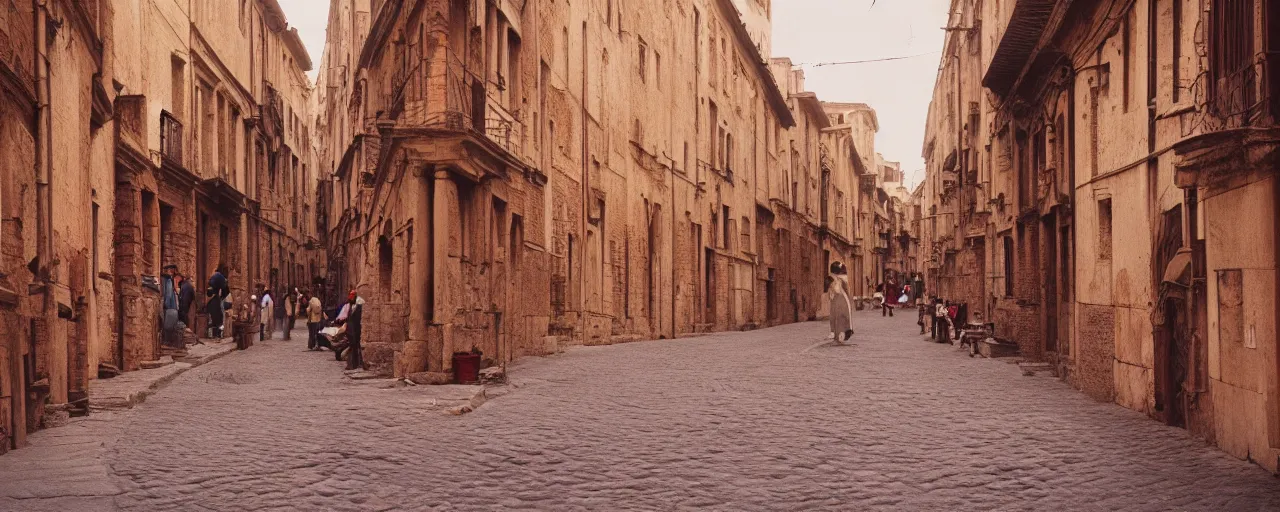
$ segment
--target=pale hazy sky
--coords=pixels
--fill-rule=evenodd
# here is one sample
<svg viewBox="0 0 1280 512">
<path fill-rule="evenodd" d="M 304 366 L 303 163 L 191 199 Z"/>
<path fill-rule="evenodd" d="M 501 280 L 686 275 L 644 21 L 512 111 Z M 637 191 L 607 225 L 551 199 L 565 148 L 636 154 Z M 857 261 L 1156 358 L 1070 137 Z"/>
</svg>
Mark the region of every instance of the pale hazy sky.
<svg viewBox="0 0 1280 512">
<path fill-rule="evenodd" d="M 880 127 L 875 148 L 888 160 L 901 162 L 909 181 L 914 183 L 922 177 L 923 160 L 920 155 L 927 111 L 939 62 L 949 0 L 878 0 L 872 8 L 872 0 L 773 0 L 773 55 L 791 57 L 794 62 L 810 64 L 927 54 L 923 56 L 895 61 L 821 67 L 805 66 L 806 86 L 823 100 L 866 103 L 876 109 Z M 323 0 L 279 0 L 291 26 L 297 27 L 317 70 L 322 56 L 329 5 Z"/>
</svg>

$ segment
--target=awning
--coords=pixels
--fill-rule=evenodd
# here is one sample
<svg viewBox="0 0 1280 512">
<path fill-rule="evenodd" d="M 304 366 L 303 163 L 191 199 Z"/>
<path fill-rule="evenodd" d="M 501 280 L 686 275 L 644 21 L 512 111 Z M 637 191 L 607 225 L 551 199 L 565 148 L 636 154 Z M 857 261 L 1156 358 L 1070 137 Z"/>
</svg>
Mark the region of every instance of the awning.
<svg viewBox="0 0 1280 512">
<path fill-rule="evenodd" d="M 1055 5 L 1055 0 L 1017 0 L 1006 29 L 998 44 L 983 80 L 983 85 L 1000 96 L 1006 96 L 1031 57 L 1049 21 Z"/>
<path fill-rule="evenodd" d="M 239 214 L 247 209 L 247 196 L 221 177 L 215 177 L 201 181 L 198 188 L 201 193 L 207 197 L 215 204 L 222 206 L 226 213 Z"/>
</svg>

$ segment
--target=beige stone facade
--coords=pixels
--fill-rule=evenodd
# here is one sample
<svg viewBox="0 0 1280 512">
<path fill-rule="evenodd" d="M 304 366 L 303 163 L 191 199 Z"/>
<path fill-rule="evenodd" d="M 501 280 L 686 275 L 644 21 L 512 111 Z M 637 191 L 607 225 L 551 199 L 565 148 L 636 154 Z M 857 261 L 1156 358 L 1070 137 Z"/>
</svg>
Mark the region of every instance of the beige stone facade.
<svg viewBox="0 0 1280 512">
<path fill-rule="evenodd" d="M 512 4 L 463 0 L 334 1 L 319 86 L 320 161 L 336 178 L 321 189 L 333 298 L 358 288 L 367 303 L 366 362 L 371 369 L 396 374 L 450 369 L 452 353 L 477 348 L 493 363 L 556 351 L 562 345 L 678 337 L 716 330 L 743 329 L 816 318 L 824 313 L 822 281 L 829 261 L 871 262 L 857 208 L 862 204 L 857 175 L 869 173 L 874 155 L 875 112 L 864 105 L 843 106 L 842 117 L 803 88 L 803 76 L 784 60 L 767 61 L 769 1 L 669 0 L 660 9 L 634 2 Z"/>
<path fill-rule="evenodd" d="M 128 371 L 160 356 L 161 268 L 172 263 L 193 282 L 197 297 L 187 324 L 201 331 L 206 281 L 220 263 L 228 268 L 234 301 L 246 301 L 251 282 L 262 281 L 282 290 L 287 283 L 308 281 L 322 269 L 315 246 L 315 159 L 309 131 L 311 85 L 303 74 L 311 62 L 275 1 L 210 0 L 199 2 L 157 0 L 143 4 L 108 0 L 73 1 L 9 1 L 0 6 L 0 74 L 0 152 L 6 156 L 0 164 L 0 332 L 5 333 L 0 359 L 0 451 L 23 444 L 26 433 L 41 426 L 48 410 L 83 410 L 88 386 L 102 364 Z"/>
<path fill-rule="evenodd" d="M 989 314 L 999 336 L 1016 341 L 1024 357 L 1052 362 L 1062 377 L 1092 397 L 1116 403 L 1189 430 L 1229 452 L 1275 470 L 1280 449 L 1280 367 L 1276 344 L 1278 184 L 1275 155 L 1276 61 L 1268 50 L 1276 37 L 1273 3 L 1253 0 L 1099 1 L 955 1 L 923 147 L 928 169 L 921 197 L 920 237 L 932 292 Z"/>
</svg>

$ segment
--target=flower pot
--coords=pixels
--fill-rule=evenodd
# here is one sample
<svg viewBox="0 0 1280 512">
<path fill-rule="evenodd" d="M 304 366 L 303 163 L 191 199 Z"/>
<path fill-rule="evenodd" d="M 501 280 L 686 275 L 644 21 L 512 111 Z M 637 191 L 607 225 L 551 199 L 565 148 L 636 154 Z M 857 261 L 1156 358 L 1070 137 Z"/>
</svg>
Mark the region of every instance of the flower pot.
<svg viewBox="0 0 1280 512">
<path fill-rule="evenodd" d="M 454 377 L 454 381 L 459 384 L 476 384 L 479 380 L 479 373 L 481 361 L 481 354 L 473 353 L 458 352 L 453 354 L 452 363 Z"/>
</svg>

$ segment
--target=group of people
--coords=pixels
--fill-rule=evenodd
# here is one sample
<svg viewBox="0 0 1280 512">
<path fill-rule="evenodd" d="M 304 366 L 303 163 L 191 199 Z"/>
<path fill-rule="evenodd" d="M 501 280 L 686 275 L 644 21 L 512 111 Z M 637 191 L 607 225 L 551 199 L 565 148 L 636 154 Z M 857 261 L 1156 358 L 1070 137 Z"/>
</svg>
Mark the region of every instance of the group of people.
<svg viewBox="0 0 1280 512">
<path fill-rule="evenodd" d="M 950 343 L 953 335 L 958 339 L 967 321 L 968 313 L 968 304 L 954 302 L 935 297 L 926 302 L 923 298 L 917 299 L 917 303 L 919 318 L 918 323 L 921 329 L 920 334 L 925 334 L 926 326 L 930 326 L 930 336 L 938 343 Z"/>
<path fill-rule="evenodd" d="M 326 348 L 347 354 L 347 369 L 361 368 L 363 364 L 361 345 L 363 308 L 364 301 L 355 290 L 351 291 L 342 307 L 333 316 L 326 312 L 319 296 L 306 290 L 290 286 L 283 298 L 283 307 L 278 312 L 276 295 L 265 284 L 259 283 L 248 304 L 241 307 L 244 321 L 259 324 L 259 341 L 271 339 L 277 326 L 282 330 L 282 339 L 289 340 L 299 318 L 306 320 L 308 332 L 308 351 L 322 350 Z M 190 344 L 199 343 L 199 337 L 190 328 L 192 308 L 196 300 L 196 292 L 189 278 L 180 272 L 177 266 L 170 264 L 163 268 L 160 283 L 162 302 L 161 331 L 161 344 L 169 353 L 180 354 Z M 232 308 L 230 287 L 224 266 L 220 264 L 207 282 L 205 311 L 209 319 L 207 336 L 214 338 L 222 338 L 228 313 Z M 334 336 L 342 339 L 341 347 L 336 347 L 320 332 L 327 324 L 335 329 Z"/>
<path fill-rule="evenodd" d="M 162 309 L 161 326 L 161 346 L 172 351 L 180 351 L 190 344 L 199 343 L 199 337 L 190 329 L 192 307 L 196 300 L 196 292 L 189 278 L 180 272 L 177 265 L 169 264 L 162 269 L 161 280 Z M 230 299 L 230 290 L 223 266 L 219 265 L 210 278 L 205 292 L 208 299 L 205 308 L 210 320 L 209 325 L 212 337 L 220 338 L 224 326 L 225 312 L 231 308 Z"/>
<path fill-rule="evenodd" d="M 347 353 L 347 369 L 357 369 L 363 366 L 361 343 L 363 310 L 364 301 L 354 289 L 350 292 L 346 301 L 334 316 L 326 312 L 319 296 L 295 287 L 289 287 L 289 291 L 283 298 L 283 317 L 277 317 L 276 299 L 272 291 L 263 284 L 258 284 L 258 293 L 251 298 L 259 308 L 258 317 L 261 341 L 273 338 L 275 328 L 278 323 L 282 331 L 282 339 L 289 340 L 299 318 L 304 318 L 307 324 L 308 334 L 307 346 L 309 351 L 329 349 L 339 353 Z M 331 337 L 321 334 L 327 323 L 335 329 Z M 340 346 L 335 346 L 331 338 L 342 339 Z"/>
</svg>

